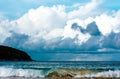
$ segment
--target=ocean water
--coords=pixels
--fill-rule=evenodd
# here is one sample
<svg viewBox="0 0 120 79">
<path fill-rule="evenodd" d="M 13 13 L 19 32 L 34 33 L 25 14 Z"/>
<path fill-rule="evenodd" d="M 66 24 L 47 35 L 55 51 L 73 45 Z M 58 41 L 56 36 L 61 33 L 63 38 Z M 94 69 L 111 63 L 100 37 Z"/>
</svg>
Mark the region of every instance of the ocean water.
<svg viewBox="0 0 120 79">
<path fill-rule="evenodd" d="M 46 75 L 49 75 L 51 73 L 56 72 L 60 74 L 74 74 L 74 78 L 88 77 L 92 78 L 93 77 L 110 77 L 114 79 L 115 78 L 120 78 L 120 62 L 118 61 L 78 61 L 80 62 L 73 61 L 69 62 L 71 61 L 66 61 L 58 62 L 52 61 L 50 62 L 0 62 L 0 79 L 50 79 L 46 77 L 48 76 Z"/>
</svg>

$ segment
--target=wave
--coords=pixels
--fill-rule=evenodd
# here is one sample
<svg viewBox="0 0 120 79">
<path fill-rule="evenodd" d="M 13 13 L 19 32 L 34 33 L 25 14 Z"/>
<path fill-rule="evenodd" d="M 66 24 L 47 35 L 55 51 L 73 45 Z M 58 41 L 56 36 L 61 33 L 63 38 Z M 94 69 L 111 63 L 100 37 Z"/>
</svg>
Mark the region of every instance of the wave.
<svg viewBox="0 0 120 79">
<path fill-rule="evenodd" d="M 4 67 L 0 67 L 0 77 L 44 77 L 44 74 L 42 70 L 26 69 L 20 69 L 10 68 Z"/>
<path fill-rule="evenodd" d="M 105 71 L 97 73 L 93 73 L 95 72 L 88 74 L 83 74 L 85 75 L 78 74 L 74 77 L 76 78 L 85 77 L 107 77 L 116 78 L 120 78 L 120 70 L 113 70 L 115 71 L 108 70 L 110 71 Z"/>
<path fill-rule="evenodd" d="M 28 69 L 28 68 L 26 69 L 22 68 L 6 67 L 0 67 L 0 77 L 22 77 L 37 78 L 52 77 L 58 78 L 60 77 L 64 77 L 68 78 L 68 76 L 73 78 L 88 77 L 110 77 L 114 78 L 113 77 L 117 78 L 120 77 L 120 70 L 107 70 L 109 71 L 103 70 L 90 70 L 74 69 L 60 68 L 48 69 L 50 68 L 45 68 L 33 69 L 35 68 Z"/>
</svg>

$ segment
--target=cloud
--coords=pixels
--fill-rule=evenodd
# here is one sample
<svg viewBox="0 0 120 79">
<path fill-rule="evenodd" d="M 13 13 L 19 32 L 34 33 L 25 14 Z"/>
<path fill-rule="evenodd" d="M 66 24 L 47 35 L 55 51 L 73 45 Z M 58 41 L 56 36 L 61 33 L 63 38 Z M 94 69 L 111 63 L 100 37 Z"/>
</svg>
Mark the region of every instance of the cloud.
<svg viewBox="0 0 120 79">
<path fill-rule="evenodd" d="M 108 51 L 110 50 L 119 51 L 120 45 L 119 46 L 120 40 L 120 15 L 120 11 L 112 12 L 109 13 L 105 12 L 107 11 L 103 12 L 98 11 L 101 10 L 99 6 L 102 2 L 103 1 L 91 0 L 92 1 L 88 3 L 81 6 L 82 5 L 77 5 L 78 9 L 72 10 L 67 12 L 66 9 L 67 11 L 68 6 L 62 5 L 56 5 L 48 7 L 49 6 L 41 6 L 35 9 L 31 9 L 21 17 L 15 20 L 10 21 L 6 19 L 0 20 L 0 34 L 1 38 L 0 40 L 0 44 L 6 45 L 21 49 L 27 51 L 34 58 L 39 59 L 39 56 L 43 56 L 44 60 L 47 58 L 52 60 L 54 58 L 61 57 L 64 55 L 59 55 L 59 53 L 68 53 L 72 52 L 73 54 L 77 52 L 86 51 Z M 69 60 L 75 60 L 75 56 L 77 60 L 83 60 L 81 59 L 75 55 L 72 59 L 70 55 Z M 53 56 L 46 55 L 49 53 L 54 53 Z M 87 56 L 79 56 L 84 59 L 88 57 Z M 93 60 L 92 55 L 87 55 L 92 56 L 87 58 Z M 112 59 L 110 58 L 109 58 L 105 60 Z M 96 55 L 95 58 L 97 58 Z M 60 59 L 63 60 L 65 59 Z"/>
<path fill-rule="evenodd" d="M 114 49 L 118 49 L 119 51 L 120 48 L 120 44 L 119 46 L 120 42 L 120 33 L 115 33 L 113 32 L 111 33 L 106 37 L 104 39 L 102 42 L 103 42 L 102 45 L 103 43 L 103 47 Z"/>
<path fill-rule="evenodd" d="M 18 48 L 22 47 L 26 41 L 27 41 L 29 37 L 26 35 L 14 33 L 11 33 L 11 37 L 10 35 L 9 37 L 5 39 L 4 44 L 5 45 L 13 47 Z"/>
<path fill-rule="evenodd" d="M 82 28 L 82 26 L 80 26 L 76 23 L 73 23 L 71 27 L 72 29 L 77 30 L 83 33 L 83 34 L 88 33 L 91 35 L 95 35 L 96 36 L 101 34 L 98 28 L 98 27 L 95 22 L 91 22 L 91 23 L 87 25 L 86 29 Z"/>
<path fill-rule="evenodd" d="M 9 28 L 11 24 L 10 23 L 9 21 L 2 17 L 0 23 L 0 35 L 1 39 L 0 37 L 0 43 L 3 43 L 7 37 L 11 36 L 11 33 L 9 31 L 13 28 Z"/>
<path fill-rule="evenodd" d="M 116 17 L 119 15 L 112 16 L 111 14 L 111 16 L 106 14 L 102 14 L 102 15 L 96 17 L 95 19 L 96 23 L 99 27 L 98 27 L 100 31 L 101 31 L 103 35 L 105 35 L 109 34 L 113 31 L 116 32 L 114 31 L 118 32 L 117 31 L 119 32 L 119 29 L 116 28 L 118 28 L 120 23 L 118 21 L 120 20 Z"/>
<path fill-rule="evenodd" d="M 96 26 L 96 22 L 91 22 L 93 23 L 88 24 L 86 30 L 89 34 L 96 36 L 101 34 L 99 30 L 97 24 Z"/>
<path fill-rule="evenodd" d="M 61 28 L 65 26 L 66 19 L 65 16 L 66 18 L 66 13 L 64 11 L 64 6 L 57 6 L 49 7 L 41 6 L 37 9 L 33 9 L 29 10 L 29 12 L 24 15 L 24 16 L 14 22 L 17 24 L 14 26 L 18 26 L 19 32 L 29 35 L 33 35 L 41 32 L 48 32 L 54 29 Z"/>
<path fill-rule="evenodd" d="M 71 38 L 72 39 L 76 38 L 75 43 L 78 43 L 80 45 L 85 42 L 90 38 L 90 34 L 89 33 L 85 33 L 85 34 L 80 31 L 80 25 L 81 27 L 80 23 L 83 24 L 83 21 L 82 21 L 78 19 L 72 19 L 74 20 L 69 20 L 67 23 L 67 24 L 64 29 L 64 34 L 63 32 L 64 39 L 67 38 Z M 76 27 L 75 23 L 78 24 Z M 75 31 L 75 29 L 76 29 L 76 30 Z"/>
<path fill-rule="evenodd" d="M 81 6 L 82 5 L 78 6 L 79 8 L 79 9 L 71 11 L 70 13 L 69 11 L 68 18 L 72 19 L 75 18 L 83 18 L 83 19 L 90 16 L 97 14 L 98 14 L 97 11 L 97 10 L 99 6 L 103 1 L 103 0 L 98 1 L 96 0 L 91 0 L 91 2 Z M 98 10 L 98 12 L 99 12 L 99 11 Z"/>
</svg>

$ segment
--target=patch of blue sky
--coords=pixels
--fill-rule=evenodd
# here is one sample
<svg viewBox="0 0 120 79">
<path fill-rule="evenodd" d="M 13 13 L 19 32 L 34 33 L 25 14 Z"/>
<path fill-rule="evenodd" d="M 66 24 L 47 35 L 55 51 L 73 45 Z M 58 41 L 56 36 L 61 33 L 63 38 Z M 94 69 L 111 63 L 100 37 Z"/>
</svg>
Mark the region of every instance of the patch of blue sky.
<svg viewBox="0 0 120 79">
<path fill-rule="evenodd" d="M 111 10 L 115 10 L 116 11 L 120 9 L 120 0 L 105 0 L 101 6 L 104 8 Z"/>
<path fill-rule="evenodd" d="M 70 6 L 77 3 L 85 3 L 91 1 L 89 0 L 0 0 L 0 4 L 1 8 L 0 6 L 0 12 L 4 14 L 4 16 L 11 20 L 16 19 L 20 17 L 28 11 L 30 10 L 28 9 L 35 8 L 39 8 L 37 7 L 44 5 L 42 6 L 46 6 L 61 5 Z M 67 11 L 73 10 L 73 8 L 67 8 Z"/>
</svg>

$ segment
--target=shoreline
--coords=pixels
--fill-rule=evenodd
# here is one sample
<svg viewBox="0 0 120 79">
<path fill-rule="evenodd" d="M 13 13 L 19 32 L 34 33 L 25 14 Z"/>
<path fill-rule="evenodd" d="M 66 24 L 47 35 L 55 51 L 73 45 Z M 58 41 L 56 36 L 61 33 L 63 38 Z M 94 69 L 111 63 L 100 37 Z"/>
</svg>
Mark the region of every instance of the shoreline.
<svg viewBox="0 0 120 79">
<path fill-rule="evenodd" d="M 63 78 L 65 77 L 61 78 L 52 78 L 54 77 L 49 78 L 45 77 L 47 78 L 38 77 L 34 78 L 35 77 L 0 77 L 0 79 L 120 79 L 120 77 L 85 77 L 73 78 L 65 78 L 67 77 Z"/>
</svg>

